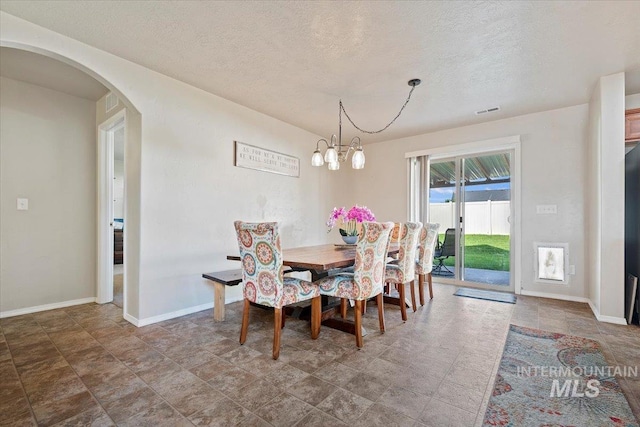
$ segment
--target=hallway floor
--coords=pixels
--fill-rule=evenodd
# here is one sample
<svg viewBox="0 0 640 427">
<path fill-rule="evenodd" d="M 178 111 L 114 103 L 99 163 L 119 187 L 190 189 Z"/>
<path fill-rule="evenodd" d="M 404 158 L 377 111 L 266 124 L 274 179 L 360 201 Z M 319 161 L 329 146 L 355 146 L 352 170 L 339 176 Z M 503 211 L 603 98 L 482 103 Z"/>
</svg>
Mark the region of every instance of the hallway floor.
<svg viewBox="0 0 640 427">
<path fill-rule="evenodd" d="M 435 297 L 402 324 L 398 308 L 386 305 L 387 333 L 378 333 L 376 308 L 367 310 L 363 321 L 368 331 L 362 351 L 356 349 L 354 336 L 324 327 L 317 342 L 310 339 L 307 322 L 287 318 L 279 361 L 271 360 L 273 325 L 270 312 L 253 308 L 247 343 L 238 345 L 242 303 L 228 304 L 226 321 L 214 323 L 211 309 L 138 329 L 122 319 L 122 310 L 112 304 L 89 304 L 0 320 L 0 425 L 119 425 L 318 426 L 472 426 L 481 424 L 510 323 L 596 339 L 603 345 L 608 363 L 623 366 L 640 366 L 640 327 L 620 326 L 597 322 L 586 304 L 519 296 L 515 305 L 452 296 L 456 287 L 434 284 Z M 640 418 L 640 378 L 620 378 L 620 382 L 636 416 Z"/>
</svg>

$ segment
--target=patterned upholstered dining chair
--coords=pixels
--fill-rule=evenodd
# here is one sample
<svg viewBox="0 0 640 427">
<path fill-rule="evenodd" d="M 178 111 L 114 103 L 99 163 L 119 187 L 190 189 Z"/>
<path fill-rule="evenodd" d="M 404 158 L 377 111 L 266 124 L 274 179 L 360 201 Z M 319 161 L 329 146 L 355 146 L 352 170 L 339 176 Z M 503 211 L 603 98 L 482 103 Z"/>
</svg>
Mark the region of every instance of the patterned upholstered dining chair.
<svg viewBox="0 0 640 427">
<path fill-rule="evenodd" d="M 430 299 L 433 299 L 432 282 L 432 275 L 434 251 L 438 237 L 438 232 L 440 225 L 436 223 L 427 223 L 422 229 L 420 233 L 418 253 L 418 258 L 416 261 L 416 272 L 418 276 L 418 285 L 420 304 L 424 306 L 424 279 L 427 278 L 428 282 L 429 293 Z"/>
<path fill-rule="evenodd" d="M 384 333 L 385 328 L 384 319 L 384 311 L 382 295 L 385 273 L 386 258 L 389 246 L 389 238 L 393 223 L 363 222 L 356 248 L 356 255 L 353 273 L 344 273 L 333 275 L 318 280 L 313 284 L 318 284 L 322 295 L 342 298 L 343 304 L 348 300 L 355 300 L 354 312 L 356 344 L 359 348 L 363 346 L 362 323 L 362 307 L 369 298 L 377 297 L 378 314 L 380 330 Z"/>
<path fill-rule="evenodd" d="M 284 277 L 282 254 L 278 224 L 274 222 L 258 223 L 248 223 L 240 221 L 234 221 L 236 231 L 243 273 L 243 287 L 244 303 L 240 341 L 242 345 L 246 340 L 248 330 L 250 302 L 274 308 L 274 322 L 273 359 L 277 360 L 279 356 L 281 331 L 283 323 L 283 306 L 307 300 L 312 300 L 311 325 L 311 339 L 316 339 L 320 333 L 321 299 L 318 286 L 306 281 L 291 277 Z"/>
<path fill-rule="evenodd" d="M 400 226 L 399 250 L 398 259 L 386 266 L 385 284 L 390 285 L 394 285 L 398 290 L 402 320 L 407 321 L 405 301 L 405 283 L 410 283 L 410 288 L 412 299 L 412 308 L 414 312 L 417 310 L 414 285 L 415 277 L 416 255 L 419 235 L 422 225 L 420 222 L 407 222 Z"/>
</svg>

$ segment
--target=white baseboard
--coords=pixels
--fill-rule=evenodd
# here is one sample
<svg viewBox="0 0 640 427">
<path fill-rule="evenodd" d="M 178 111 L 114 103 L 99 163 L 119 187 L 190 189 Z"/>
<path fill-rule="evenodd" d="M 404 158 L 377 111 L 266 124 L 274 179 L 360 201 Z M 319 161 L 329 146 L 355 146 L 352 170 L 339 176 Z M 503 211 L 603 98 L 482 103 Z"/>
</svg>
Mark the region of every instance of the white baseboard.
<svg viewBox="0 0 640 427">
<path fill-rule="evenodd" d="M 90 298 L 85 298 L 54 303 L 41 305 L 6 311 L 0 313 L 0 318 L 5 318 L 28 314 L 55 309 L 96 302 L 96 297 L 88 297 Z"/>
<path fill-rule="evenodd" d="M 561 294 L 548 293 L 546 292 L 530 291 L 522 289 L 521 291 L 521 295 L 537 297 L 555 299 L 575 302 L 584 303 L 589 303 L 590 305 L 590 300 L 588 298 L 582 297 L 573 296 Z"/>
<path fill-rule="evenodd" d="M 134 325 L 140 327 L 183 316 L 204 310 L 209 309 L 213 307 L 213 302 L 203 304 L 168 313 L 150 317 L 148 318 L 140 319 L 123 312 L 123 318 Z M 7 311 L 0 312 L 0 318 L 5 318 L 44 311 L 89 303 L 95 303 L 97 298 L 95 297 L 86 298 L 36 306 Z M 228 299 L 224 302 L 227 304 L 235 302 L 242 301 L 244 297 L 241 296 Z"/>
<path fill-rule="evenodd" d="M 137 325 L 135 326 L 141 327 L 171 319 L 183 316 L 204 310 L 209 309 L 213 307 L 213 302 L 208 303 L 190 307 L 172 312 L 162 314 L 158 315 L 137 320 Z"/>
<path fill-rule="evenodd" d="M 127 315 L 123 318 L 136 326 L 141 327 L 190 314 L 213 308 L 214 304 L 212 302 L 190 307 L 172 312 L 150 317 L 141 319 L 136 319 L 135 317 Z M 226 299 L 225 304 L 241 301 L 244 298 L 241 296 L 236 298 Z"/>
<path fill-rule="evenodd" d="M 128 314 L 123 312 L 123 318 L 132 324 L 137 327 L 141 325 L 139 325 L 139 320 L 136 318 Z"/>
<path fill-rule="evenodd" d="M 588 302 L 591 309 L 595 316 L 598 321 L 609 323 L 621 325 L 627 325 L 627 322 L 625 318 L 616 317 L 612 316 L 600 315 L 599 311 L 595 305 L 589 300 Z"/>
</svg>

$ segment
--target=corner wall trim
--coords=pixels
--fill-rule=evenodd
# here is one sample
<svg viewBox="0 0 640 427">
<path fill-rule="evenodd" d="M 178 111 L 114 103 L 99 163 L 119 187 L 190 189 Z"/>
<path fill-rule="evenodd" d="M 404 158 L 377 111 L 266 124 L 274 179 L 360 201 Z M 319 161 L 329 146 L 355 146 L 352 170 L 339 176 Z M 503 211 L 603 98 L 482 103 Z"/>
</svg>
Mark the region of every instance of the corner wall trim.
<svg viewBox="0 0 640 427">
<path fill-rule="evenodd" d="M 123 312 L 123 318 L 135 326 L 137 327 L 141 326 L 139 324 L 139 320 L 136 318 L 128 314 Z"/>
<path fill-rule="evenodd" d="M 55 309 L 96 302 L 96 297 L 88 297 L 90 298 L 85 298 L 54 303 L 41 305 L 6 311 L 0 313 L 0 318 L 5 318 L 28 314 Z"/>
<path fill-rule="evenodd" d="M 618 317 L 611 316 L 601 315 L 593 303 L 589 300 L 588 302 L 591 309 L 595 316 L 598 321 L 609 323 L 621 325 L 627 325 L 627 323 L 626 319 Z"/>
</svg>

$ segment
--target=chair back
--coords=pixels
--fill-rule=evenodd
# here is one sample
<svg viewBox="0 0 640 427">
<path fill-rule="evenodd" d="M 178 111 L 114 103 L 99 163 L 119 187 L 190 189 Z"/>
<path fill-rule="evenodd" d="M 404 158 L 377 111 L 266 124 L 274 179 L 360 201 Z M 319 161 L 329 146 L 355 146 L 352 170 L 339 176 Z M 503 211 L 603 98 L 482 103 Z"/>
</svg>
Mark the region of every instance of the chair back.
<svg viewBox="0 0 640 427">
<path fill-rule="evenodd" d="M 356 255 L 354 267 L 354 282 L 359 288 L 354 299 L 364 299 L 381 293 L 384 283 L 386 261 L 386 257 L 388 252 L 391 232 L 394 225 L 392 222 L 381 223 L 373 222 L 362 222 L 362 228 L 356 249 Z"/>
<path fill-rule="evenodd" d="M 433 265 L 434 250 L 437 243 L 439 224 L 427 223 L 423 227 L 420 233 L 417 266 L 419 274 L 427 274 L 432 271 Z"/>
<path fill-rule="evenodd" d="M 394 223 L 394 225 L 391 232 L 390 239 L 390 243 L 399 243 L 400 240 L 402 236 L 401 237 L 401 232 L 405 232 L 406 234 L 406 229 L 402 228 L 402 223 Z"/>
<path fill-rule="evenodd" d="M 400 245 L 397 263 L 398 266 L 403 273 L 405 278 L 413 278 L 415 275 L 415 262 L 420 232 L 422 228 L 422 223 L 418 222 L 409 222 L 401 224 L 401 228 L 399 244 Z"/>
<path fill-rule="evenodd" d="M 283 292 L 284 285 L 282 253 L 278 226 L 277 222 L 253 223 L 235 221 L 234 225 L 236 230 L 243 273 L 243 290 L 244 298 L 258 304 L 278 308 L 282 308 Z"/>
<path fill-rule="evenodd" d="M 455 228 L 450 228 L 445 231 L 444 239 L 440 249 L 440 256 L 442 257 L 455 256 Z"/>
</svg>

